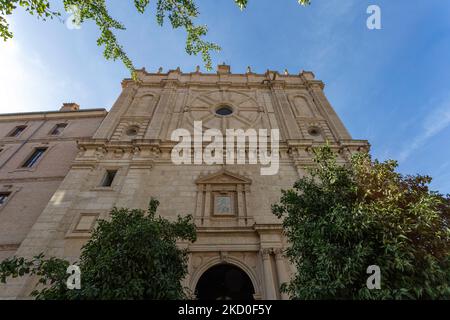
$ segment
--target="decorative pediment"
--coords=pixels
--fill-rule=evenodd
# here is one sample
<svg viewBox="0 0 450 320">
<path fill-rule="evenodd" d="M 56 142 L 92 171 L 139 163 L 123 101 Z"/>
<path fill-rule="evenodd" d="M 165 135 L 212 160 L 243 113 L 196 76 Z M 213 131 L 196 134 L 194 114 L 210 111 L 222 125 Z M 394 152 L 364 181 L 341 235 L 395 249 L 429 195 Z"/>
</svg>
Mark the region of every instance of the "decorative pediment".
<svg viewBox="0 0 450 320">
<path fill-rule="evenodd" d="M 213 226 L 228 227 L 247 226 L 253 224 L 253 219 L 247 207 L 247 199 L 250 192 L 250 188 L 251 180 L 240 175 L 222 169 L 215 173 L 201 177 L 196 181 L 197 187 L 197 202 L 195 218 L 197 226 Z"/>
<path fill-rule="evenodd" d="M 222 170 L 218 172 L 204 177 L 202 177 L 196 180 L 196 184 L 251 184 L 251 180 L 247 178 L 231 172 L 224 170 Z"/>
</svg>

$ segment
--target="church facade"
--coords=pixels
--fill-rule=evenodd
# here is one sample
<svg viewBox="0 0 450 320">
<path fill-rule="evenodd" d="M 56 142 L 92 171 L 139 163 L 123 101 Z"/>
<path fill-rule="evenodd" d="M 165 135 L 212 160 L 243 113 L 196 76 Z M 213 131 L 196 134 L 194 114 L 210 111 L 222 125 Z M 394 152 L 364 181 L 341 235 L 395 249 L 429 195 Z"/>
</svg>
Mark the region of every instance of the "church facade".
<svg viewBox="0 0 450 320">
<path fill-rule="evenodd" d="M 368 149 L 367 140 L 353 140 L 324 95 L 324 84 L 309 71 L 294 75 L 272 71 L 257 75 L 249 70 L 243 74 L 233 74 L 228 65 L 219 65 L 216 73 L 184 73 L 178 69 L 167 72 L 149 73 L 144 70 L 138 70 L 138 82 L 126 79 L 122 83 L 122 91 L 116 102 L 92 135 L 78 139 L 78 150 L 65 177 L 17 249 L 16 255 L 29 257 L 44 251 L 49 256 L 62 257 L 76 261 L 98 219 L 106 219 L 113 206 L 146 209 L 151 196 L 161 201 L 158 214 L 170 219 L 180 215 L 194 215 L 198 240 L 194 243 L 179 243 L 189 251 L 189 274 L 183 283 L 197 298 L 286 299 L 279 289 L 281 284 L 288 281 L 293 269 L 282 253 L 288 244 L 283 236 L 281 222 L 271 213 L 271 205 L 279 200 L 282 189 L 292 188 L 294 182 L 305 174 L 305 167 L 312 165 L 312 147 L 328 142 L 343 163 L 354 152 Z M 215 163 L 174 164 L 172 152 L 177 143 L 171 139 L 173 132 L 181 128 L 194 133 L 195 123 L 201 122 L 202 130 L 217 129 L 224 134 L 227 129 L 279 130 L 278 170 L 275 174 L 261 175 L 261 164 Z M 34 279 L 15 279 L 0 290 L 2 298 L 22 298 L 28 296 L 34 285 Z"/>
</svg>

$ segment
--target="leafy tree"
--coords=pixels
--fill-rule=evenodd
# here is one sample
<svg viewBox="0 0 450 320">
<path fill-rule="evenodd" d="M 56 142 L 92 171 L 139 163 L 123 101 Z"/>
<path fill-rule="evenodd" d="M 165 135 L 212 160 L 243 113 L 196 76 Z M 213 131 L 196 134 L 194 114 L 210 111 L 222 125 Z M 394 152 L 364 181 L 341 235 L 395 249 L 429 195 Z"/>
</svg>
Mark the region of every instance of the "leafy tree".
<svg viewBox="0 0 450 320">
<path fill-rule="evenodd" d="M 171 24 L 174 29 L 183 28 L 187 34 L 185 51 L 190 55 L 194 55 L 201 54 L 206 67 L 209 71 L 211 68 L 211 51 L 219 51 L 220 47 L 214 43 L 203 40 L 208 30 L 205 25 L 196 25 L 193 20 L 198 17 L 199 11 L 195 0 L 157 0 L 156 20 L 158 24 L 162 26 L 167 16 Z M 66 11 L 74 11 L 75 15 L 75 21 L 81 23 L 88 21 L 94 22 L 100 31 L 100 35 L 97 41 L 98 46 L 103 46 L 105 58 L 115 60 L 120 59 L 130 71 L 134 74 L 134 67 L 132 62 L 118 41 L 116 36 L 115 31 L 120 30 L 126 30 L 125 26 L 110 15 L 105 0 L 61 0 Z M 0 0 L 0 37 L 6 41 L 14 36 L 9 28 L 9 25 L 5 17 L 13 14 L 17 7 L 21 7 L 31 14 L 37 16 L 37 18 L 45 20 L 51 18 L 59 17 L 61 13 L 51 8 L 50 0 Z M 151 0 L 134 0 L 134 7 L 140 14 L 144 14 Z M 242 10 L 248 5 L 248 0 L 233 0 Z M 310 0 L 297 0 L 300 4 L 305 5 L 309 4 Z"/>
<path fill-rule="evenodd" d="M 397 162 L 391 160 L 384 162 L 373 161 L 367 153 L 355 154 L 347 165 L 339 165 L 331 149 L 327 146 L 315 150 L 315 166 L 309 170 L 309 174 L 295 183 L 293 190 L 283 191 L 280 203 L 273 206 L 273 213 L 283 219 L 284 231 L 291 244 L 286 254 L 297 270 L 291 282 L 281 288 L 295 299 L 450 299 L 450 197 L 429 190 L 430 176 L 405 176 L 396 172 Z M 368 290 L 366 283 L 369 276 L 366 272 L 369 265 L 378 265 L 381 270 L 381 289 Z"/>
<path fill-rule="evenodd" d="M 159 203 L 152 199 L 147 212 L 139 209 L 115 208 L 111 211 L 111 221 L 101 220 L 93 233 L 92 237 L 82 249 L 79 265 L 81 272 L 81 290 L 67 290 L 66 282 L 69 275 L 65 272 L 70 262 L 55 258 L 46 259 L 42 253 L 30 260 L 14 257 L 3 261 L 0 265 L 0 282 L 5 283 L 8 278 L 22 276 L 28 274 L 37 276 L 39 280 L 37 288 L 32 294 L 35 298 L 44 300 L 105 299 L 181 299 L 187 297 L 180 282 L 187 274 L 187 252 L 178 248 L 176 244 L 177 239 L 196 241 L 195 227 L 192 221 L 192 216 L 180 217 L 174 223 L 155 215 Z"/>
</svg>

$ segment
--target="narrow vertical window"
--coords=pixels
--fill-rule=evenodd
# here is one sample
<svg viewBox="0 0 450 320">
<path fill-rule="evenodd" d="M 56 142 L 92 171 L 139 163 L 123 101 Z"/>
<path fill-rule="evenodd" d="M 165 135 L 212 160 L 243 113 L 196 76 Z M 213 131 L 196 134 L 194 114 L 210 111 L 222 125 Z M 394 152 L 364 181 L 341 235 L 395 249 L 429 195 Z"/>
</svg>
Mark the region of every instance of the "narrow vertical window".
<svg viewBox="0 0 450 320">
<path fill-rule="evenodd" d="M 1 192 L 0 195 L 0 206 L 3 206 L 6 202 L 8 199 L 10 195 L 10 193 L 8 192 Z"/>
<path fill-rule="evenodd" d="M 31 168 L 35 166 L 35 165 L 45 152 L 48 149 L 46 148 L 36 148 L 32 155 L 26 160 L 22 167 L 25 168 Z"/>
<path fill-rule="evenodd" d="M 14 128 L 8 135 L 8 137 L 17 137 L 25 130 L 27 126 L 18 126 Z"/>
<path fill-rule="evenodd" d="M 115 177 L 117 173 L 117 170 L 107 170 L 101 184 L 102 187 L 111 187 L 113 183 Z"/>
<path fill-rule="evenodd" d="M 67 124 L 65 123 L 59 123 L 61 124 L 57 124 L 51 131 L 50 134 L 53 135 L 61 135 L 63 131 L 67 126 Z"/>
</svg>

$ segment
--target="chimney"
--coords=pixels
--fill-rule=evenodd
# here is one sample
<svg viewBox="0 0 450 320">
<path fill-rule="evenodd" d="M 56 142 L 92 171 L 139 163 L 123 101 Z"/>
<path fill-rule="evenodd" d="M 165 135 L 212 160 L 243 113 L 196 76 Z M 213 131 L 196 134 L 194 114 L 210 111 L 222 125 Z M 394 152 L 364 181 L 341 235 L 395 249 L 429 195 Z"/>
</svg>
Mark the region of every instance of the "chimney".
<svg viewBox="0 0 450 320">
<path fill-rule="evenodd" d="M 77 103 L 73 103 L 73 102 L 71 103 L 63 103 L 63 105 L 60 109 L 61 112 L 76 111 L 77 111 L 81 108 L 80 107 Z"/>
<path fill-rule="evenodd" d="M 219 74 L 230 74 L 231 72 L 230 66 L 225 64 L 224 62 L 222 65 L 218 65 L 217 72 Z"/>
</svg>

